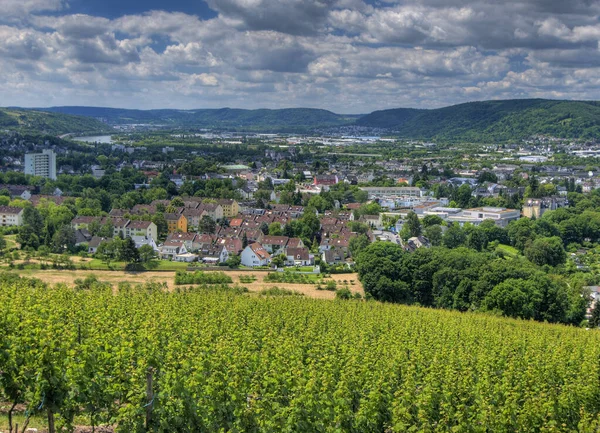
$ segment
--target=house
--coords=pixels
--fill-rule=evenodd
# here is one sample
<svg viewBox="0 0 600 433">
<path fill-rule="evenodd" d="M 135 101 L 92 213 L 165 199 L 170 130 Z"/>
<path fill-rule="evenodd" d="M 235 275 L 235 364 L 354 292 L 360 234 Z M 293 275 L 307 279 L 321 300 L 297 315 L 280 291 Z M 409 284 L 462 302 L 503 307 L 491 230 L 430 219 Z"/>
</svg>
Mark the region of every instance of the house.
<svg viewBox="0 0 600 433">
<path fill-rule="evenodd" d="M 380 214 L 376 215 L 364 215 L 358 220 L 361 222 L 373 227 L 378 228 L 382 226 L 382 218 Z"/>
<path fill-rule="evenodd" d="M 168 231 L 169 234 L 177 232 L 187 232 L 188 226 L 187 218 L 183 214 L 165 213 L 164 216 L 167 223 Z"/>
<path fill-rule="evenodd" d="M 80 245 L 86 244 L 90 242 L 92 238 L 92 236 L 87 229 L 84 228 L 75 230 L 75 240 L 76 238 L 75 246 L 82 246 Z"/>
<path fill-rule="evenodd" d="M 126 230 L 127 225 L 129 224 L 130 220 L 123 218 L 118 218 L 120 217 L 112 218 L 110 217 L 106 219 L 112 224 L 114 232 L 114 236 L 119 236 L 120 234 L 123 238 L 127 237 Z"/>
<path fill-rule="evenodd" d="M 225 247 L 220 245 L 213 245 L 204 250 L 201 252 L 202 262 L 210 264 L 223 263 L 227 261 L 229 257 L 229 253 Z"/>
<path fill-rule="evenodd" d="M 252 243 L 243 250 L 241 254 L 241 264 L 248 267 L 268 266 L 271 257 L 267 250 L 259 243 Z"/>
<path fill-rule="evenodd" d="M 202 244 L 199 237 L 196 233 L 184 232 L 176 232 L 168 235 L 166 242 L 174 242 L 183 243 L 188 251 L 191 252 L 196 251 L 201 248 Z"/>
<path fill-rule="evenodd" d="M 138 249 L 145 245 L 150 245 L 153 249 L 153 250 L 158 252 L 160 250 L 159 249 L 155 241 L 152 237 L 142 236 L 131 236 L 131 238 L 134 242 L 137 249 Z"/>
<path fill-rule="evenodd" d="M 332 175 L 318 175 L 314 177 L 313 181 L 313 185 L 318 185 L 331 186 L 337 184 L 339 181 L 338 176 L 334 174 Z"/>
<path fill-rule="evenodd" d="M 125 227 L 125 237 L 142 237 L 151 238 L 157 241 L 158 237 L 157 230 L 157 226 L 153 222 L 149 221 L 130 221 Z"/>
<path fill-rule="evenodd" d="M 36 189 L 37 188 L 25 185 L 18 185 L 0 184 L 0 190 L 7 190 L 9 193 L 11 198 L 16 199 L 14 198 L 19 198 L 25 200 L 29 200 Z"/>
<path fill-rule="evenodd" d="M 547 197 L 539 199 L 534 198 L 526 199 L 524 205 L 523 203 L 522 212 L 524 217 L 530 218 L 534 217 L 539 218 L 547 211 L 551 210 L 555 210 L 559 208 L 564 207 L 568 205 L 568 201 L 566 197 Z"/>
<path fill-rule="evenodd" d="M 159 254 L 162 259 L 169 259 L 173 260 L 176 256 L 180 254 L 184 254 L 189 253 L 185 247 L 184 243 L 175 241 L 166 241 L 163 245 L 159 247 Z"/>
<path fill-rule="evenodd" d="M 286 236 L 274 236 L 264 235 L 260 238 L 260 242 L 265 249 L 271 254 L 283 249 L 286 248 L 289 238 Z"/>
<path fill-rule="evenodd" d="M 346 259 L 348 255 L 347 251 L 341 248 L 331 248 L 333 249 L 326 250 L 322 252 L 322 259 L 325 263 L 330 265 L 333 264 L 338 264 L 345 263 Z"/>
<path fill-rule="evenodd" d="M 422 236 L 417 236 L 419 237 L 412 237 L 408 239 L 404 245 L 404 249 L 409 252 L 413 252 L 417 250 L 419 248 L 428 248 L 432 247 L 428 239 Z"/>
<path fill-rule="evenodd" d="M 216 203 L 203 203 L 196 209 L 200 210 L 205 211 L 207 216 L 211 217 L 215 221 L 221 220 L 224 216 L 224 212 L 223 208 L 220 204 Z"/>
<path fill-rule="evenodd" d="M 237 238 L 218 238 L 214 245 L 222 246 L 226 249 L 229 255 L 236 255 L 240 253 L 243 249 L 243 244 L 241 239 Z"/>
<path fill-rule="evenodd" d="M 21 226 L 23 223 L 23 208 L 8 206 L 0 206 L 0 227 L 15 226 Z"/>
<path fill-rule="evenodd" d="M 217 200 L 217 204 L 221 206 L 224 215 L 220 218 L 214 218 L 217 219 L 221 219 L 223 216 L 228 218 L 235 217 L 239 212 L 239 205 L 236 200 L 228 199 L 220 199 L 222 200 Z"/>
<path fill-rule="evenodd" d="M 203 216 L 208 215 L 206 209 L 192 208 L 188 208 L 187 206 L 183 213 L 183 215 L 187 218 L 189 227 L 195 227 L 195 228 L 199 227 L 201 221 Z"/>
<path fill-rule="evenodd" d="M 467 209 L 455 215 L 449 215 L 447 219 L 450 222 L 456 222 L 461 226 L 467 223 L 478 225 L 487 219 L 493 220 L 498 227 L 506 227 L 509 222 L 517 220 L 520 218 L 521 214 L 520 210 L 492 207 L 483 207 L 479 208 Z"/>
<path fill-rule="evenodd" d="M 310 266 L 314 264 L 314 256 L 312 256 L 307 248 L 287 248 L 285 255 L 286 255 L 286 265 L 291 266 Z"/>
<path fill-rule="evenodd" d="M 88 243 L 88 253 L 91 254 L 95 254 L 97 251 L 101 243 L 106 242 L 111 242 L 113 238 L 110 238 L 94 236 Z"/>
</svg>

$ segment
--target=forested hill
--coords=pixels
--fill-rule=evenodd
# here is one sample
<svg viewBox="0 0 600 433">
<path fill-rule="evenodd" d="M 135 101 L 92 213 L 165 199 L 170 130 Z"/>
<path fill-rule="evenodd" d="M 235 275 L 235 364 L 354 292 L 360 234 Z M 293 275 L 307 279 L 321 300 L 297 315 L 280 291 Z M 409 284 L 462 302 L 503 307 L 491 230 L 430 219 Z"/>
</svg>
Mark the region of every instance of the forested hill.
<svg viewBox="0 0 600 433">
<path fill-rule="evenodd" d="M 107 131 L 111 128 L 94 118 L 83 116 L 77 116 L 58 113 L 54 113 L 44 112 L 26 109 L 0 108 L 0 130 L 15 130 L 21 132 L 41 133 L 51 135 L 60 135 L 70 133 L 97 133 Z"/>
<path fill-rule="evenodd" d="M 421 139 L 462 140 L 477 142 L 489 140 L 516 140 L 539 134 L 568 138 L 582 138 L 587 139 L 600 137 L 600 103 L 595 101 L 568 101 L 533 99 L 513 100 L 472 102 L 433 110 L 396 109 L 376 111 L 357 120 L 356 125 L 379 128 L 387 128 L 406 138 Z"/>
<path fill-rule="evenodd" d="M 217 109 L 175 110 L 170 109 L 144 110 L 70 106 L 72 107 L 54 107 L 39 109 L 45 111 L 101 118 L 112 125 L 138 123 L 182 127 L 208 128 L 238 130 L 267 131 L 294 131 L 311 130 L 316 128 L 331 127 L 353 124 L 359 116 L 345 115 L 339 115 L 327 110 L 304 108 L 276 109 L 260 109 L 252 110 L 227 108 Z"/>
<path fill-rule="evenodd" d="M 263 132 L 311 132 L 318 129 L 353 125 L 387 130 L 392 134 L 408 139 L 417 139 L 480 142 L 521 140 L 538 134 L 566 138 L 594 139 L 600 137 L 600 102 L 590 101 L 569 101 L 534 99 L 472 102 L 437 109 L 420 109 L 404 108 L 376 111 L 367 115 L 341 115 L 326 110 L 305 108 L 245 110 L 228 108 L 216 109 L 179 110 L 168 109 L 144 110 L 75 106 L 41 108 L 36 111 L 18 109 L 8 113 L 0 113 L 0 125 L 14 125 L 16 121 L 21 126 L 52 131 L 81 132 L 99 124 L 97 118 L 110 125 L 131 124 L 143 124 L 162 125 L 175 128 L 200 128 Z"/>
</svg>

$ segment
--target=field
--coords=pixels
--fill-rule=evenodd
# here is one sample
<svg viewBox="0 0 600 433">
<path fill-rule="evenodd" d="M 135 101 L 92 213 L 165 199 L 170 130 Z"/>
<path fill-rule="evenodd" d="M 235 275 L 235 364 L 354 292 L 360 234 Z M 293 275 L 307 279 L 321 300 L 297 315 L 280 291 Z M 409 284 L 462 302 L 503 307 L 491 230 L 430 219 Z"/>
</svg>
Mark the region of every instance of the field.
<svg viewBox="0 0 600 433">
<path fill-rule="evenodd" d="M 46 419 L 70 431 L 73 423 L 98 426 L 108 424 L 118 432 L 171 431 L 272 432 L 517 432 L 597 432 L 600 425 L 600 332 L 576 328 L 469 314 L 352 300 L 328 302 L 295 296 L 258 297 L 213 290 L 170 292 L 150 287 L 120 291 L 99 287 L 86 290 L 41 287 L 28 281 L 9 281 L 4 275 L 0 290 L 0 354 L 0 391 L 5 402 L 18 402 L 18 420 L 22 424 L 25 410 L 34 416 L 32 425 L 44 428 Z M 1 415 L 0 426 L 7 427 L 7 415 Z"/>
<path fill-rule="evenodd" d="M 165 271 L 149 271 L 137 273 L 118 271 L 97 270 L 93 271 L 81 270 L 26 270 L 14 270 L 13 273 L 23 276 L 38 278 L 51 285 L 62 283 L 72 285 L 76 279 L 83 279 L 90 275 L 94 275 L 100 280 L 116 286 L 121 282 L 127 282 L 133 284 L 141 284 L 149 282 L 166 283 L 170 290 L 175 289 L 175 272 Z M 253 293 L 257 293 L 266 288 L 275 287 L 285 287 L 301 293 L 308 297 L 320 299 L 332 299 L 336 296 L 334 292 L 323 290 L 317 290 L 317 286 L 313 284 L 290 284 L 275 282 L 271 283 L 265 282 L 266 272 L 239 271 L 229 271 L 225 273 L 232 278 L 233 282 L 246 288 Z M 356 274 L 335 274 L 323 281 L 334 280 L 339 288 L 347 285 L 351 291 L 364 294 L 361 284 Z M 252 277 L 253 281 L 249 283 L 243 282 L 246 277 Z"/>
</svg>

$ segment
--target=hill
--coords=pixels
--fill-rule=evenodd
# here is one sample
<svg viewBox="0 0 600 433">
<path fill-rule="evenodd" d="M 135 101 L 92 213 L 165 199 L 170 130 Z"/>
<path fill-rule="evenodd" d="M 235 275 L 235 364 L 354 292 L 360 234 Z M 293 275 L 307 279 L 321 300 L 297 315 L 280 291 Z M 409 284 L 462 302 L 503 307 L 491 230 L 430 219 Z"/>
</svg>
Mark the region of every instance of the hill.
<svg viewBox="0 0 600 433">
<path fill-rule="evenodd" d="M 4 313 L 0 319 L 0 372 L 0 398 L 18 404 L 21 417 L 25 411 L 41 421 L 54 419 L 71 426 L 74 419 L 117 426 L 116 431 L 361 432 L 453 431 L 458 432 L 597 432 L 600 421 L 600 331 L 491 317 L 487 316 L 359 301 L 317 301 L 295 296 L 272 297 L 243 295 L 240 290 L 199 286 L 170 293 L 151 283 L 141 287 L 122 285 L 117 290 L 97 282 L 79 282 L 77 289 L 59 285 L 50 290 L 41 282 L 0 275 L 0 301 Z M 5 421 L 0 413 L 0 429 Z"/>
<path fill-rule="evenodd" d="M 533 99 L 518 100 L 488 101 L 466 103 L 443 108 L 430 110 L 396 109 L 376 111 L 357 120 L 356 124 L 360 126 L 391 129 L 404 138 L 478 141 L 497 140 L 504 141 L 522 139 L 539 134 L 565 138 L 577 138 L 590 139 L 600 136 L 600 103 L 593 101 L 568 101 Z"/>
<path fill-rule="evenodd" d="M 378 111 L 365 115 L 343 115 L 320 109 L 305 108 L 248 110 L 227 108 L 217 109 L 178 110 L 169 109 L 145 110 L 76 106 L 41 108 L 34 111 L 20 109 L 17 118 L 25 116 L 18 124 L 29 124 L 33 130 L 38 127 L 69 132 L 80 131 L 92 125 L 86 125 L 82 117 L 99 119 L 111 125 L 134 124 L 161 125 L 176 128 L 200 128 L 239 131 L 270 132 L 309 132 L 319 129 L 353 126 L 382 129 L 406 139 L 417 139 L 478 142 L 519 140 L 536 135 L 545 135 L 564 138 L 593 139 L 600 136 L 600 103 L 593 101 L 570 101 L 535 99 L 472 102 L 436 109 L 422 109 L 402 108 Z M 0 114 L 0 123 L 14 124 L 15 114 L 7 118 Z M 40 119 L 40 111 L 55 115 Z M 77 120 L 60 115 L 78 116 Z"/>
<path fill-rule="evenodd" d="M 304 108 L 278 109 L 277 110 L 265 109 L 248 110 L 227 108 L 217 109 L 175 110 L 166 109 L 152 110 L 142 110 L 72 106 L 70 107 L 54 107 L 38 109 L 42 111 L 100 118 L 113 125 L 139 123 L 168 126 L 258 131 L 278 131 L 282 132 L 305 131 L 317 128 L 340 126 L 354 123 L 358 116 L 336 114 L 327 110 Z"/>
<path fill-rule="evenodd" d="M 77 116 L 65 114 L 44 112 L 26 109 L 12 108 L 0 108 L 0 129 L 17 130 L 21 132 L 26 132 L 39 133 L 51 135 L 60 135 L 70 133 L 90 133 L 108 131 L 109 127 L 96 119 L 84 116 Z"/>
</svg>

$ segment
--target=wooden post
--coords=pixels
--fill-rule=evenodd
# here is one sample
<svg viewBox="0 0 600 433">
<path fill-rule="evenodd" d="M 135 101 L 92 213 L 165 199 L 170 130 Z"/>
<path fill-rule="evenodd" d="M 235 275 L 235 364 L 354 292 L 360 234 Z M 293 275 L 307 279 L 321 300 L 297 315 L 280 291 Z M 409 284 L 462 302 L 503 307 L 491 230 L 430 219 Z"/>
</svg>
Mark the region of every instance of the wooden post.
<svg viewBox="0 0 600 433">
<path fill-rule="evenodd" d="M 154 396 L 153 393 L 153 369 L 148 367 L 146 378 L 146 397 L 147 401 L 146 406 L 146 423 L 145 427 L 148 432 L 150 430 L 151 420 L 153 401 Z"/>
<path fill-rule="evenodd" d="M 55 433 L 54 416 L 53 411 L 49 408 L 47 412 L 48 418 L 48 432 L 51 433 Z"/>
</svg>

